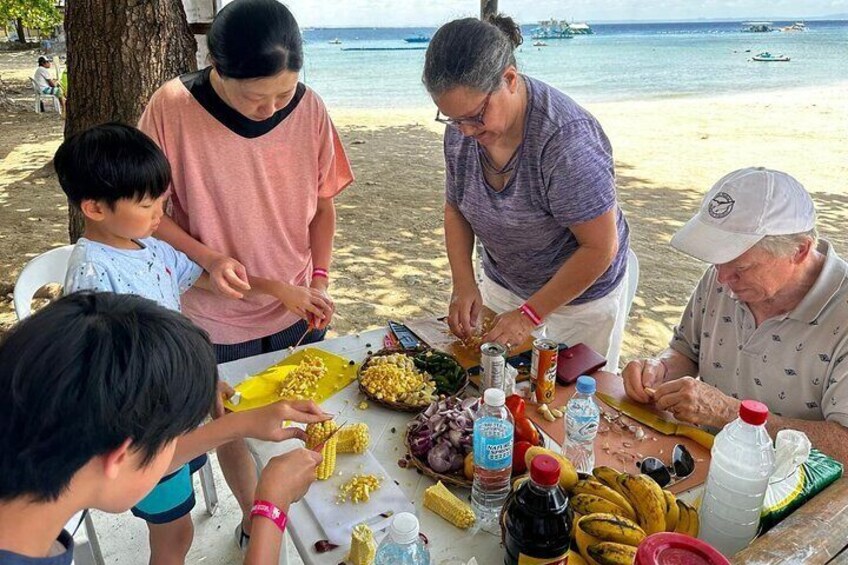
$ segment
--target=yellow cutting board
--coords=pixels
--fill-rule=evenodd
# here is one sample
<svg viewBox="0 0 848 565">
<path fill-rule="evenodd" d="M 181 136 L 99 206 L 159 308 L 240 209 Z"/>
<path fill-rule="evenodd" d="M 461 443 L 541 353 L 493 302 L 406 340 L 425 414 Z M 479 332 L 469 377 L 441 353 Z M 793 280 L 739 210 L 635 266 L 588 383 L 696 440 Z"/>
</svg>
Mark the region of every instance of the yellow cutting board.
<svg viewBox="0 0 848 565">
<path fill-rule="evenodd" d="M 241 394 L 241 400 L 237 406 L 226 400 L 225 405 L 228 410 L 235 412 L 250 410 L 270 404 L 280 399 L 277 392 L 280 383 L 286 380 L 292 370 L 298 366 L 307 354 L 321 358 L 327 368 L 327 373 L 318 383 L 313 400 L 320 404 L 337 392 L 344 388 L 356 379 L 358 364 L 351 365 L 349 360 L 328 352 L 315 348 L 308 348 L 299 351 L 247 379 L 236 386 L 235 390 Z"/>
</svg>

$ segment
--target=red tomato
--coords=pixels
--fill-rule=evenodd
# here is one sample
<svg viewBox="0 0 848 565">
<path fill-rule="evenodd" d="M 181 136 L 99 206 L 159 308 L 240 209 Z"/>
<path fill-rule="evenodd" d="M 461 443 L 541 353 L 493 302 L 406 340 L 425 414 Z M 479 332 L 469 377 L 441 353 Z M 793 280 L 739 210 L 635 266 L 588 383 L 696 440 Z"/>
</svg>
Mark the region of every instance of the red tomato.
<svg viewBox="0 0 848 565">
<path fill-rule="evenodd" d="M 533 445 L 538 445 L 539 441 L 539 435 L 533 423 L 527 417 L 520 417 L 515 419 L 515 441 L 518 442 L 525 441 Z"/>
<path fill-rule="evenodd" d="M 524 417 L 525 405 L 524 399 L 520 396 L 513 394 L 506 398 L 506 405 L 514 420 L 517 420 Z"/>
<path fill-rule="evenodd" d="M 517 476 L 525 473 L 527 470 L 525 459 L 526 451 L 533 445 L 529 442 L 525 441 L 517 441 L 514 445 L 513 451 L 512 470 L 513 476 Z"/>
</svg>

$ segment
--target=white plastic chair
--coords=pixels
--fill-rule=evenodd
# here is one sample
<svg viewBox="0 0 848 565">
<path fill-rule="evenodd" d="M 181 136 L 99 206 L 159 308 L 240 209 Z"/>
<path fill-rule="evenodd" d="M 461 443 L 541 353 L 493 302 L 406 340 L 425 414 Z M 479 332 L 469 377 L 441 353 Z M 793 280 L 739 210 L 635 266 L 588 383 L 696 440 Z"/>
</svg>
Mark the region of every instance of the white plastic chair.
<svg viewBox="0 0 848 565">
<path fill-rule="evenodd" d="M 16 282 L 13 293 L 14 305 L 18 320 L 22 320 L 31 314 L 32 299 L 37 291 L 45 285 L 53 283 L 64 284 L 69 260 L 74 246 L 68 245 L 50 250 L 34 258 L 23 268 Z M 207 511 L 210 515 L 214 515 L 218 505 L 218 499 L 213 477 L 211 462 L 207 462 L 198 472 Z M 95 565 L 105 565 L 91 515 L 86 512 L 84 524 L 92 559 Z"/>
<path fill-rule="evenodd" d="M 58 114 L 62 115 L 61 105 L 58 97 L 50 94 L 46 94 L 41 91 L 34 79 L 31 77 L 29 79 L 35 95 L 35 113 L 43 113 L 42 105 L 42 101 L 50 103 Z"/>
</svg>

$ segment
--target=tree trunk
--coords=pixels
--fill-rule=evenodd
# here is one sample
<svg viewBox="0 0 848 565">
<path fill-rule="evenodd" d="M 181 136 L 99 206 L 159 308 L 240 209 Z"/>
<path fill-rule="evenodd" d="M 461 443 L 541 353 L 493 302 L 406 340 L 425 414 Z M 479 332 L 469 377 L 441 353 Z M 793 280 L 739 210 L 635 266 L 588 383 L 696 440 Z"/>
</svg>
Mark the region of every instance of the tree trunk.
<svg viewBox="0 0 848 565">
<path fill-rule="evenodd" d="M 15 22 L 16 31 L 18 36 L 18 42 L 22 44 L 26 44 L 25 29 L 23 25 L 22 19 L 18 18 Z"/>
<path fill-rule="evenodd" d="M 498 10 L 498 0 L 481 0 L 481 14 L 480 18 L 485 20 L 487 16 L 497 14 Z"/>
<path fill-rule="evenodd" d="M 196 69 L 196 43 L 189 29 L 181 0 L 129 0 L 118 2 L 111 0 L 74 0 L 66 4 L 65 21 L 68 82 L 74 86 L 68 101 L 65 131 L 66 137 L 98 124 L 113 121 L 136 125 L 150 97 L 159 86 L 171 78 Z M 75 242 L 82 233 L 83 226 L 81 216 L 69 206 L 69 234 L 71 242 Z"/>
</svg>

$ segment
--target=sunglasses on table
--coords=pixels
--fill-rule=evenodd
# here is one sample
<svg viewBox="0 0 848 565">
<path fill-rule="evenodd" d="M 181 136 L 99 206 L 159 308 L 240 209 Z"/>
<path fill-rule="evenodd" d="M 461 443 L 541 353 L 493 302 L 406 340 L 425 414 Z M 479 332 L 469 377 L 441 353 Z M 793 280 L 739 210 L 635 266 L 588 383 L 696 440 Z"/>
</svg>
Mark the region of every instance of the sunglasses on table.
<svg viewBox="0 0 848 565">
<path fill-rule="evenodd" d="M 435 120 L 440 123 L 451 126 L 456 127 L 466 126 L 481 127 L 485 125 L 484 116 L 493 92 L 489 92 L 484 99 L 481 111 L 474 116 L 465 118 L 458 118 L 456 119 L 443 116 L 437 108 L 437 114 Z"/>
<path fill-rule="evenodd" d="M 675 482 L 683 480 L 689 476 L 694 472 L 695 463 L 694 459 L 685 446 L 681 444 L 676 444 L 673 450 L 671 466 L 666 466 L 663 461 L 655 457 L 648 457 L 637 463 L 641 473 L 649 476 L 661 487 L 665 487 Z"/>
</svg>

